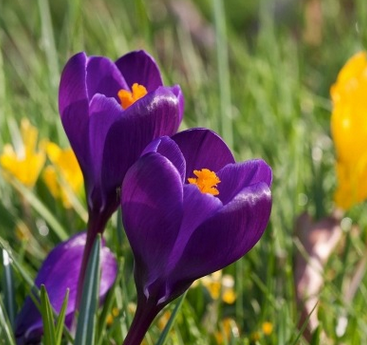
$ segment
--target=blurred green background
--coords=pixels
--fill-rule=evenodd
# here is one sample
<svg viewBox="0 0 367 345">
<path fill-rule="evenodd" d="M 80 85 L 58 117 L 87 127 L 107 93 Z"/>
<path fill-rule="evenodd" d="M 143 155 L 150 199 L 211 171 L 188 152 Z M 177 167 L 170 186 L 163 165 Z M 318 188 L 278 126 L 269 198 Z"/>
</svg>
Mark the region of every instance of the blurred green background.
<svg viewBox="0 0 367 345">
<path fill-rule="evenodd" d="M 297 344 L 297 326 L 298 318 L 293 279 L 295 250 L 294 221 L 304 211 L 318 219 L 333 211 L 333 193 L 336 183 L 334 167 L 335 157 L 329 125 L 331 110 L 329 90 L 345 61 L 356 52 L 364 49 L 367 42 L 367 2 L 363 0 L 197 0 L 127 0 L 91 1 L 2 0 L 0 6 L 0 152 L 4 144 L 13 141 L 13 133 L 22 118 L 28 118 L 39 131 L 39 139 L 50 138 L 64 148 L 68 145 L 57 110 L 58 84 L 63 66 L 72 55 L 84 50 L 89 55 L 103 55 L 115 59 L 131 50 L 144 49 L 154 56 L 163 73 L 166 85 L 180 84 L 183 89 L 186 105 L 182 129 L 190 127 L 207 127 L 219 132 L 233 149 L 238 160 L 261 157 L 271 165 L 274 172 L 272 219 L 262 240 L 247 257 L 226 270 L 235 277 L 237 299 L 233 305 L 216 304 L 215 325 L 225 316 L 234 317 L 240 329 L 240 337 L 233 340 L 234 344 L 256 343 L 256 339 L 251 336 L 267 320 L 275 326 L 270 336 L 260 336 L 260 344 Z M 365 252 L 367 218 L 364 205 L 354 207 L 346 216 L 344 247 L 332 255 L 327 265 L 319 312 L 320 327 L 324 329 L 332 343 L 357 344 L 367 343 L 366 280 L 363 273 L 360 287 L 351 305 L 347 306 L 343 298 L 343 288 L 354 273 Z M 27 223 L 33 240 L 28 243 L 20 242 L 14 230 L 17 223 L 25 217 L 18 193 L 0 176 L 0 235 L 18 254 L 21 265 L 33 277 L 43 258 L 59 240 L 52 231 L 46 238 L 39 233 L 39 220 L 45 218 L 41 209 L 31 209 L 31 221 Z M 192 289 L 182 310 L 184 318 L 178 318 L 171 344 L 208 344 L 214 341 L 213 333 L 205 325 L 205 316 L 210 304 L 200 291 Z M 45 187 L 40 180 L 32 193 L 58 220 L 70 235 L 83 228 L 84 222 L 77 211 L 66 211 L 46 195 Z M 113 250 L 126 259 L 125 277 L 131 272 L 131 260 L 126 243 L 122 251 L 117 245 L 112 230 L 106 234 Z M 19 274 L 15 273 L 16 300 L 18 309 L 29 289 Z M 114 344 L 124 331 L 116 327 L 105 331 L 106 344 Z M 337 334 L 336 327 L 340 313 L 348 314 L 349 322 L 344 334 Z M 123 300 L 127 295 L 134 302 L 134 288 L 131 279 L 124 283 L 128 286 L 117 290 Z M 347 231 L 357 221 L 360 229 L 357 237 Z M 121 314 L 116 324 L 130 321 Z M 153 340 L 159 331 L 157 327 L 151 330 Z M 314 343 L 323 343 L 316 333 Z"/>
</svg>

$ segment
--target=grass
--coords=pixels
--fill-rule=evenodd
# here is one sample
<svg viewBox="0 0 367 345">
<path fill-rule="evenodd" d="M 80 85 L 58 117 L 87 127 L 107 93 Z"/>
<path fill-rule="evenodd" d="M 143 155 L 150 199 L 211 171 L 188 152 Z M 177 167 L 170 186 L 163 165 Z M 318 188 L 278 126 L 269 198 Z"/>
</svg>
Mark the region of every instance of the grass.
<svg viewBox="0 0 367 345">
<path fill-rule="evenodd" d="M 214 334 L 225 316 L 233 317 L 241 334 L 222 344 L 248 344 L 257 342 L 253 332 L 258 332 L 260 344 L 307 344 L 304 339 L 297 340 L 299 313 L 295 299 L 294 274 L 294 257 L 297 250 L 294 234 L 294 221 L 305 210 L 319 220 L 333 211 L 333 192 L 335 188 L 334 154 L 329 125 L 331 106 L 329 98 L 329 89 L 342 65 L 355 52 L 364 48 L 367 41 L 366 5 L 364 0 L 336 2 L 332 0 L 322 1 L 322 28 L 320 41 L 306 40 L 307 20 L 316 19 L 306 12 L 306 2 L 264 0 L 256 2 L 209 0 L 197 2 L 187 0 L 201 20 L 201 24 L 192 32 L 185 24 L 182 12 L 175 11 L 171 1 L 74 1 L 54 2 L 47 0 L 34 1 L 31 6 L 19 0 L 0 3 L 0 151 L 5 143 L 13 142 L 21 118 L 28 118 L 38 129 L 40 138 L 51 138 L 62 146 L 68 145 L 57 111 L 57 92 L 61 69 L 71 55 L 84 49 L 89 55 L 103 55 L 115 59 L 130 50 L 144 48 L 153 55 L 162 69 L 166 84 L 178 83 L 182 86 L 186 101 L 185 118 L 182 127 L 205 126 L 219 132 L 234 150 L 237 160 L 261 157 L 272 166 L 274 174 L 272 216 L 267 231 L 257 246 L 243 259 L 224 271 L 234 276 L 237 298 L 233 306 L 211 300 L 203 286 L 189 290 L 169 337 L 168 344 L 215 344 Z M 31 289 L 23 275 L 34 278 L 43 259 L 60 239 L 55 229 L 62 228 L 69 236 L 86 226 L 82 218 L 76 210 L 65 211 L 60 203 L 51 199 L 41 179 L 32 192 L 17 191 L 0 176 L 0 240 L 8 242 L 19 267 L 14 269 L 13 291 L 17 312 Z M 345 290 L 365 256 L 367 218 L 364 204 L 350 210 L 344 221 L 344 241 L 328 260 L 324 275 L 325 283 L 320 295 L 318 315 L 320 326 L 332 343 L 357 344 L 367 343 L 366 278 L 362 269 L 360 285 L 351 301 L 345 301 Z M 115 220 L 106 232 L 107 242 L 122 262 L 121 273 L 105 314 L 115 307 L 121 311 L 109 327 L 101 324 L 96 331 L 100 344 L 121 344 L 131 318 L 130 303 L 135 303 L 135 289 L 131 278 L 132 260 L 124 235 L 116 242 Z M 159 338 L 160 330 L 157 322 L 150 330 L 147 343 L 152 344 Z M 336 333 L 340 314 L 349 320 L 344 333 Z M 29 241 L 21 241 L 14 230 L 20 227 L 26 227 Z M 266 320 L 273 324 L 273 332 L 266 336 L 260 329 Z M 46 220 L 50 230 L 49 236 L 41 236 L 39 229 Z M 315 332 L 312 344 L 322 344 L 321 333 Z M 41 202 L 43 207 L 31 207 L 33 198 Z M 359 226 L 359 233 L 352 232 L 350 222 Z M 319 28 L 314 23 L 310 35 L 317 35 Z M 1 285 L 0 299 L 5 299 L 5 286 Z M 1 322 L 6 319 L 0 303 Z M 49 220 L 50 214 L 57 222 L 56 226 Z M 5 274 L 3 264 L 0 273 Z M 173 311 L 174 303 L 168 309 Z"/>
</svg>

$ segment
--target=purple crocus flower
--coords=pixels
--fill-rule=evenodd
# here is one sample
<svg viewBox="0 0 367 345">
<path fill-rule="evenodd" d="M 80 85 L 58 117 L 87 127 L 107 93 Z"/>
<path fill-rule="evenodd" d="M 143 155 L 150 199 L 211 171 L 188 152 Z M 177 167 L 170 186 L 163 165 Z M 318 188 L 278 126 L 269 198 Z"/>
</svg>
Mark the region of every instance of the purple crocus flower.
<svg viewBox="0 0 367 345">
<path fill-rule="evenodd" d="M 193 129 L 176 134 L 172 137 L 163 137 L 156 140 L 147 147 L 142 156 L 130 169 L 125 177 L 122 188 L 122 200 L 123 222 L 135 259 L 135 279 L 138 296 L 137 310 L 132 326 L 124 344 L 129 345 L 139 344 L 153 319 L 164 306 L 188 289 L 194 280 L 225 267 L 242 257 L 258 242 L 268 223 L 272 204 L 270 188 L 272 180 L 272 169 L 262 160 L 252 160 L 236 164 L 229 149 L 219 136 L 209 130 L 201 129 Z"/>
<path fill-rule="evenodd" d="M 177 130 L 183 117 L 183 97 L 180 86 L 164 87 L 158 67 L 152 57 L 143 51 L 133 51 L 114 62 L 105 57 L 97 56 L 88 57 L 84 52 L 74 55 L 67 63 L 62 73 L 59 92 L 59 109 L 63 126 L 79 162 L 84 176 L 89 214 L 88 231 L 103 232 L 105 224 L 120 203 L 119 190 L 126 172 L 139 156 L 145 147 L 154 139 L 163 135 L 173 135 Z"/>
<path fill-rule="evenodd" d="M 69 327 L 71 326 L 75 308 L 77 289 L 77 284 L 81 266 L 84 247 L 86 242 L 86 233 L 84 232 L 76 235 L 66 241 L 61 243 L 51 251 L 43 263 L 39 271 L 34 284 L 39 288 L 43 283 L 48 293 L 51 304 L 57 313 L 60 311 L 67 287 L 69 290 L 69 299 L 66 312 L 65 324 Z M 43 333 L 42 317 L 40 313 L 30 297 L 28 296 L 16 320 L 16 326 L 15 333 L 17 345 L 39 344 Z M 117 274 L 117 262 L 114 256 L 103 242 L 101 250 L 101 277 L 99 293 L 101 302 L 114 282 Z"/>
</svg>

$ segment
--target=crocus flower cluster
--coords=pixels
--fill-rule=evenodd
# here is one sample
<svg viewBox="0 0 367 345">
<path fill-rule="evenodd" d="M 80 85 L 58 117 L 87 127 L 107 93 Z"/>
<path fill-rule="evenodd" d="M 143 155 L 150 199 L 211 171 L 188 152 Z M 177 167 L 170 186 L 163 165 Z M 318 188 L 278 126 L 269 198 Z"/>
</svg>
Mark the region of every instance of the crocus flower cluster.
<svg viewBox="0 0 367 345">
<path fill-rule="evenodd" d="M 367 93 L 367 61 L 366 52 L 359 52 L 349 59 L 338 75 L 336 83 L 332 86 L 330 91 L 333 105 L 331 121 L 331 129 L 337 157 L 336 170 L 338 182 L 338 186 L 335 195 L 335 203 L 341 208 L 346 210 L 355 204 L 364 200 L 367 196 L 367 120 L 366 116 L 367 110 L 367 105 L 366 101 Z"/>
<path fill-rule="evenodd" d="M 127 171 L 148 144 L 154 139 L 163 135 L 171 135 L 176 132 L 182 120 L 184 103 L 180 86 L 164 87 L 158 67 L 152 57 L 143 51 L 135 51 L 123 56 L 114 62 L 107 58 L 97 56 L 89 57 L 84 53 L 77 54 L 69 60 L 62 73 L 59 92 L 59 108 L 64 128 L 81 167 L 84 177 L 89 216 L 88 225 L 88 234 L 79 283 L 78 301 L 79 301 L 86 267 L 90 251 L 97 234 L 103 232 L 107 221 L 119 205 L 121 184 Z"/>
<path fill-rule="evenodd" d="M 165 87 L 155 61 L 145 51 L 134 51 L 113 62 L 106 57 L 89 57 L 84 53 L 77 54 L 69 60 L 62 74 L 59 95 L 59 107 L 63 125 L 81 168 L 84 178 L 89 218 L 86 235 L 75 237 L 55 249 L 46 260 L 36 280 L 36 285 L 45 284 L 55 309 L 60 308 L 61 298 L 68 286 L 72 293 L 68 322 L 78 305 L 89 253 L 97 233 L 102 233 L 111 214 L 121 205 L 123 223 L 135 260 L 135 280 L 137 291 L 137 308 L 135 317 L 124 343 L 128 345 L 140 345 L 150 324 L 162 308 L 187 290 L 195 280 L 219 270 L 239 259 L 253 247 L 263 234 L 270 216 L 272 171 L 264 161 L 258 160 L 236 163 L 231 151 L 217 134 L 207 129 L 198 128 L 176 133 L 183 117 L 183 97 L 179 86 Z M 41 325 L 33 304 L 28 299 L 18 319 L 18 337 L 23 339 L 41 333 Z M 109 251 L 106 260 L 102 261 L 102 297 L 111 284 L 116 274 L 116 264 Z M 73 271 L 60 278 L 55 276 L 65 269 L 62 264 L 65 260 L 78 262 Z M 79 275 L 78 288 L 74 283 Z M 74 242 L 79 243 L 75 250 Z"/>
</svg>

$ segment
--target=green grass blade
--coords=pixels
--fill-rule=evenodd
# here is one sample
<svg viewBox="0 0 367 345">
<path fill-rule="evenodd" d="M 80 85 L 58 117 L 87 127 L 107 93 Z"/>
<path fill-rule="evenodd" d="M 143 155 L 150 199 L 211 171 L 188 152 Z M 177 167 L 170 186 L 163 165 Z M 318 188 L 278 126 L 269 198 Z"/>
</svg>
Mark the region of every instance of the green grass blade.
<svg viewBox="0 0 367 345">
<path fill-rule="evenodd" d="M 94 243 L 87 267 L 85 279 L 83 287 L 83 292 L 78 320 L 75 341 L 75 345 L 93 345 L 94 341 L 96 324 L 96 314 L 98 306 L 99 294 L 100 270 L 100 258 L 101 236 L 99 235 Z"/>
<path fill-rule="evenodd" d="M 24 197 L 29 203 L 35 211 L 39 213 L 50 226 L 51 228 L 59 238 L 61 241 L 65 241 L 69 236 L 64 228 L 55 217 L 49 210 L 33 192 L 23 185 L 14 179 L 12 182 L 17 189 Z"/>
<path fill-rule="evenodd" d="M 7 315 L 1 297 L 0 300 L 0 339 L 6 340 L 4 344 L 12 345 L 16 345 L 12 330 L 12 327 L 9 320 Z"/>
<path fill-rule="evenodd" d="M 6 241 L 1 238 L 0 236 L 0 248 L 1 248 L 7 252 L 9 256 L 11 261 L 10 261 L 15 267 L 24 280 L 25 281 L 26 281 L 28 286 L 31 287 L 34 285 L 33 280 L 29 273 L 25 271 L 14 255 L 12 250 Z"/>
<path fill-rule="evenodd" d="M 309 322 L 310 318 L 312 314 L 315 310 L 318 304 L 317 302 L 307 317 L 298 333 L 295 339 L 292 343 L 292 345 L 296 345 L 299 344 L 300 339 L 304 332 Z"/>
<path fill-rule="evenodd" d="M 98 321 L 98 325 L 97 330 L 98 330 L 96 343 L 99 345 L 102 344 L 104 335 L 105 335 L 105 331 L 107 323 L 107 320 L 108 316 L 112 311 L 113 302 L 115 301 L 115 294 L 116 282 L 120 280 L 115 279 L 117 280 L 108 293 L 103 305 L 103 309 Z"/>
<path fill-rule="evenodd" d="M 31 298 L 37 309 L 42 313 L 42 306 L 41 306 L 39 297 L 40 295 L 40 290 L 36 287 L 38 286 L 33 286 L 29 295 Z M 74 344 L 74 339 L 70 333 L 69 329 L 67 327 L 64 323 L 64 320 L 62 322 L 60 320 L 60 327 L 62 327 L 62 330 L 64 334 L 68 341 L 68 344 Z M 51 310 L 53 314 L 55 319 L 60 317 L 59 316 L 55 310 L 54 311 L 51 305 Z M 61 317 L 64 319 L 66 317 L 65 316 Z M 67 295 L 69 290 L 67 288 Z M 65 298 L 64 300 L 63 304 L 64 302 L 65 304 Z M 60 313 L 60 315 L 62 311 L 61 309 Z M 57 322 L 58 326 L 59 322 Z"/>
<path fill-rule="evenodd" d="M 43 48 L 46 56 L 50 79 L 52 87 L 57 88 L 59 80 L 59 76 L 58 57 L 54 39 L 54 35 L 52 22 L 51 17 L 49 2 L 48 0 L 38 0 L 38 4 L 40 13 L 42 34 Z"/>
<path fill-rule="evenodd" d="M 41 299 L 41 314 L 43 322 L 44 335 L 43 340 L 45 345 L 55 345 L 56 343 L 55 327 L 53 313 L 49 298 L 46 290 L 44 285 L 42 283 L 40 291 Z"/>
<path fill-rule="evenodd" d="M 216 30 L 216 42 L 217 60 L 218 76 L 220 99 L 220 110 L 221 134 L 229 147 L 233 149 L 233 130 L 232 125 L 231 102 L 231 94 L 228 54 L 226 27 L 224 6 L 222 0 L 213 0 L 214 12 L 214 22 Z"/>
<path fill-rule="evenodd" d="M 4 61 L 2 52 L 0 49 L 0 113 L 5 114 L 7 113 L 6 90 L 5 76 Z M 0 123 L 0 128 L 4 128 L 5 124 L 5 116 L 1 116 Z M 4 138 L 0 137 L 0 146 L 2 147 L 4 143 L 3 144 L 3 139 Z M 0 36 L 0 46 L 2 42 L 1 37 Z"/>
<path fill-rule="evenodd" d="M 117 249 L 120 251 L 122 251 L 123 246 L 126 242 L 126 236 L 124 232 L 122 221 L 122 215 L 121 208 L 119 208 L 117 214 L 117 224 L 116 231 L 117 243 L 118 245 L 116 249 Z"/>
<path fill-rule="evenodd" d="M 168 336 L 169 333 L 173 326 L 173 324 L 177 316 L 178 311 L 181 309 L 183 302 L 185 299 L 187 292 L 185 292 L 178 300 L 178 301 L 170 317 L 156 345 L 163 345 L 166 343 Z"/>
<path fill-rule="evenodd" d="M 56 340 L 56 345 L 62 344 L 61 343 L 62 335 L 63 331 L 65 318 L 66 314 L 67 304 L 68 306 L 69 293 L 69 289 L 67 289 L 62 306 L 60 311 L 59 316 L 57 320 L 56 327 L 56 332 L 55 336 Z"/>
<path fill-rule="evenodd" d="M 112 312 L 113 305 L 116 300 L 116 289 L 123 276 L 123 272 L 124 260 L 121 258 L 118 265 L 119 268 L 115 282 L 110 290 L 107 295 L 106 299 L 104 300 L 102 312 L 101 312 L 99 317 L 97 330 L 98 330 L 97 334 L 97 338 L 96 345 L 102 345 L 103 343 L 104 337 L 106 333 L 106 328 L 108 315 Z"/>
<path fill-rule="evenodd" d="M 16 311 L 15 302 L 15 291 L 13 277 L 13 271 L 11 265 L 11 260 L 9 254 L 5 249 L 2 250 L 3 256 L 3 285 L 2 283 L 3 289 L 5 309 L 7 312 L 10 324 L 14 327 L 15 315 Z"/>
</svg>

